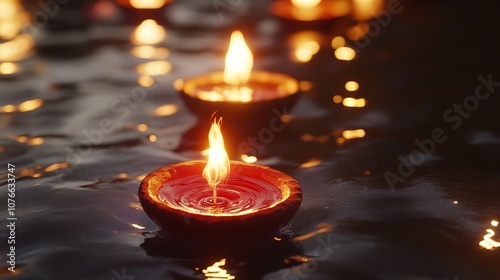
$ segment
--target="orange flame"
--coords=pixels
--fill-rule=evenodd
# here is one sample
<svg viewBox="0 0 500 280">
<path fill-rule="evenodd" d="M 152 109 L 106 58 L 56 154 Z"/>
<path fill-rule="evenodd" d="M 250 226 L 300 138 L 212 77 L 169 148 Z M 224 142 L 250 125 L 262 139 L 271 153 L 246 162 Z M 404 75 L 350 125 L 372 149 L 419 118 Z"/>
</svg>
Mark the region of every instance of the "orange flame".
<svg viewBox="0 0 500 280">
<path fill-rule="evenodd" d="M 292 4 L 297 7 L 300 8 L 312 8 L 317 6 L 321 1 L 322 0 L 291 0 Z"/>
<path fill-rule="evenodd" d="M 222 117 L 217 121 L 215 118 L 208 135 L 210 148 L 209 148 L 207 165 L 205 167 L 203 171 L 203 176 L 207 181 L 208 184 L 213 190 L 214 207 L 216 204 L 216 200 L 217 196 L 216 189 L 217 185 L 222 182 L 225 181 L 229 174 L 230 164 L 228 156 L 224 146 L 224 142 L 220 127 L 222 121 Z"/>
<path fill-rule="evenodd" d="M 132 7 L 139 9 L 158 9 L 162 7 L 166 4 L 166 1 L 164 0 L 130 0 L 130 5 L 131 3 Z"/>
<path fill-rule="evenodd" d="M 253 65 L 253 56 L 249 48 L 246 43 L 241 31 L 235 30 L 231 35 L 230 43 L 228 51 L 226 56 L 225 63 L 225 67 L 223 79 L 225 83 L 230 85 L 237 86 L 247 83 L 250 78 Z"/>
</svg>

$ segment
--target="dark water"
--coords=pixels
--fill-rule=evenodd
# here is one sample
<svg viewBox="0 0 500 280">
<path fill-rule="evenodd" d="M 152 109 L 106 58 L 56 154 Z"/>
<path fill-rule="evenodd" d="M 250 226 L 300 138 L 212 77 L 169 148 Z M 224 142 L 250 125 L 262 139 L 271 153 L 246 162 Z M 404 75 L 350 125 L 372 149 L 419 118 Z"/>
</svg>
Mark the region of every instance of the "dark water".
<svg viewBox="0 0 500 280">
<path fill-rule="evenodd" d="M 73 0 L 44 16 L 36 1 L 25 1 L 27 11 L 35 16 L 32 28 L 24 27 L 28 37 L 19 37 L 13 53 L 0 52 L 0 62 L 15 62 L 0 65 L 0 141 L 2 217 L 7 225 L 8 163 L 15 165 L 16 190 L 15 205 L 15 239 L 16 273 L 8 272 L 9 233 L 4 225 L 1 234 L 1 279 L 204 279 L 211 271 L 224 269 L 236 279 L 378 279 L 389 280 L 500 279 L 500 247 L 487 249 L 479 245 L 488 229 L 497 234 L 490 238 L 499 242 L 500 227 L 493 221 L 500 221 L 500 144 L 499 87 L 500 75 L 499 3 L 495 1 L 401 1 L 397 11 L 369 23 L 370 31 L 362 37 L 366 26 L 346 17 L 320 26 L 309 25 L 315 38 L 300 49 L 291 39 L 298 34 L 298 25 L 278 20 L 267 13 L 267 1 L 177 1 L 158 12 L 132 12 L 104 2 Z M 273 236 L 228 240 L 211 240 L 160 233 L 141 208 L 136 193 L 142 176 L 164 165 L 203 157 L 201 151 L 207 148 L 206 131 L 210 120 L 198 120 L 183 106 L 173 81 L 222 69 L 230 31 L 241 28 L 254 55 L 256 69 L 286 73 L 302 81 L 304 92 L 295 108 L 276 108 L 287 125 L 271 131 L 269 124 L 245 124 L 224 133 L 231 159 L 240 160 L 242 153 L 257 156 L 258 162 L 292 175 L 303 187 L 303 204 L 291 224 Z M 133 57 L 130 34 L 145 17 L 153 17 L 167 28 L 167 36 L 149 58 Z M 357 53 L 353 61 L 341 61 L 334 56 L 331 40 L 342 35 Z M 357 81 L 359 89 L 350 92 L 344 87 L 347 81 Z M 2 26 L 2 44 L 13 39 Z M 161 57 L 156 64 L 142 65 Z"/>
</svg>

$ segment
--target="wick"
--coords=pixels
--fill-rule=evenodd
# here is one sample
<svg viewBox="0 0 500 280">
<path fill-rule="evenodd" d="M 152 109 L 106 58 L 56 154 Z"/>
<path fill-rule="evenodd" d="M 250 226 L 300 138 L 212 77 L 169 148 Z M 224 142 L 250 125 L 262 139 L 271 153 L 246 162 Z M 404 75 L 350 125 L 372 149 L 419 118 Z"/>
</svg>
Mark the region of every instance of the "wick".
<svg viewBox="0 0 500 280">
<path fill-rule="evenodd" d="M 213 198 L 214 208 L 217 208 L 217 193 L 216 186 L 213 186 Z"/>
</svg>

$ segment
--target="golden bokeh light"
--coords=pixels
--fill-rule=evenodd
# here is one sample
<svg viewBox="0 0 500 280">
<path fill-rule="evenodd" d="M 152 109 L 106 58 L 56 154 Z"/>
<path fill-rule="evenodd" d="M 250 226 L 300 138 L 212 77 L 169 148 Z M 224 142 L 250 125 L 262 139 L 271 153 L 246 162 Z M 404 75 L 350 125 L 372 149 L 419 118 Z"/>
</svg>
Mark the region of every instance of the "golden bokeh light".
<svg viewBox="0 0 500 280">
<path fill-rule="evenodd" d="M 303 169 L 315 167 L 321 164 L 322 162 L 322 160 L 313 158 L 306 162 L 303 163 L 298 167 Z"/>
<path fill-rule="evenodd" d="M 175 114 L 179 109 L 178 105 L 174 104 L 166 104 L 157 108 L 154 113 L 156 117 L 157 116 L 169 116 Z"/>
<path fill-rule="evenodd" d="M 335 49 L 345 46 L 346 42 L 344 38 L 341 36 L 337 36 L 332 39 L 331 44 L 332 48 Z"/>
<path fill-rule="evenodd" d="M 342 96 L 338 95 L 335 95 L 333 98 L 333 102 L 337 104 L 341 103 L 343 99 Z"/>
<path fill-rule="evenodd" d="M 347 130 L 343 131 L 342 136 L 342 137 L 346 139 L 363 138 L 366 134 L 365 130 L 363 129 L 358 129 L 354 130 Z"/>
<path fill-rule="evenodd" d="M 154 143 L 155 142 L 157 141 L 157 136 L 153 134 L 151 136 L 150 134 L 148 138 L 149 140 L 149 141 Z"/>
<path fill-rule="evenodd" d="M 0 75 L 8 75 L 13 74 L 19 71 L 19 67 L 20 68 L 18 64 L 10 62 L 3 62 L 5 63 L 0 63 Z"/>
<path fill-rule="evenodd" d="M 352 92 L 357 91 L 359 88 L 359 83 L 358 83 L 355 81 L 348 81 L 347 83 L 346 81 L 345 88 L 346 90 Z"/>
<path fill-rule="evenodd" d="M 221 259 L 220 261 L 216 262 L 212 265 L 202 270 L 205 276 L 205 280 L 230 280 L 235 279 L 235 276 L 229 274 L 227 270 L 222 268 L 220 268 L 226 264 L 226 259 Z"/>
<path fill-rule="evenodd" d="M 140 45 L 154 45 L 159 43 L 163 41 L 166 37 L 167 33 L 165 28 L 157 23 L 154 19 L 147 19 L 142 22 L 133 32 L 131 36 L 131 40 L 133 44 Z"/>
<path fill-rule="evenodd" d="M 150 61 L 152 62 L 148 62 L 138 65 L 136 69 L 137 73 L 142 76 L 156 76 L 163 75 L 169 73 L 172 67 L 170 63 L 166 61 Z"/>
<path fill-rule="evenodd" d="M 25 112 L 32 111 L 42 106 L 43 104 L 43 100 L 41 99 L 32 99 L 34 100 L 29 100 L 21 103 L 18 107 L 17 110 L 20 112 Z"/>
<path fill-rule="evenodd" d="M 342 104 L 346 107 L 365 107 L 366 105 L 366 100 L 363 98 L 356 99 L 356 98 L 349 97 L 342 99 Z"/>
<path fill-rule="evenodd" d="M 356 56 L 356 51 L 350 47 L 346 46 L 345 46 L 335 49 L 334 53 L 335 57 L 339 60 L 345 61 L 349 61 L 353 60 Z"/>
</svg>

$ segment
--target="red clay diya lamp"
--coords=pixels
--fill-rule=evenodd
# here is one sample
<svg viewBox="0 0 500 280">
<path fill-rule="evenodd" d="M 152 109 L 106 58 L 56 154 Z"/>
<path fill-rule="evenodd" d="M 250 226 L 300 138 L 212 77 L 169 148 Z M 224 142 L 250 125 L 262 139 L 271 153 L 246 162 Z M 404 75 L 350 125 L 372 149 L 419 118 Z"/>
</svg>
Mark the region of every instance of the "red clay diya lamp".
<svg viewBox="0 0 500 280">
<path fill-rule="evenodd" d="M 143 209 L 152 220 L 164 230 L 174 232 L 208 235 L 225 236 L 249 235 L 277 230 L 288 223 L 296 213 L 301 203 L 302 197 L 301 189 L 297 181 L 288 175 L 268 167 L 229 160 L 224 146 L 224 142 L 220 128 L 220 120 L 212 124 L 209 134 L 209 152 L 208 161 L 194 160 L 162 167 L 146 176 L 141 183 L 139 190 L 139 196 Z"/>
<path fill-rule="evenodd" d="M 204 119 L 210 117 L 215 110 L 219 116 L 227 117 L 228 122 L 249 122 L 255 123 L 261 120 L 269 120 L 273 109 L 291 108 L 298 98 L 299 84 L 297 80 L 287 75 L 263 71 L 252 71 L 253 65 L 253 54 L 246 44 L 243 35 L 240 31 L 234 31 L 231 36 L 229 48 L 226 57 L 224 71 L 211 73 L 185 80 L 176 81 L 175 86 L 181 92 L 181 96 L 187 108 L 194 114 Z"/>
<path fill-rule="evenodd" d="M 279 0 L 272 3 L 270 7 L 270 10 L 272 14 L 286 21 L 299 22 L 303 25 L 305 23 L 323 23 L 347 15 L 351 9 L 350 1 L 342 0 Z"/>
</svg>

